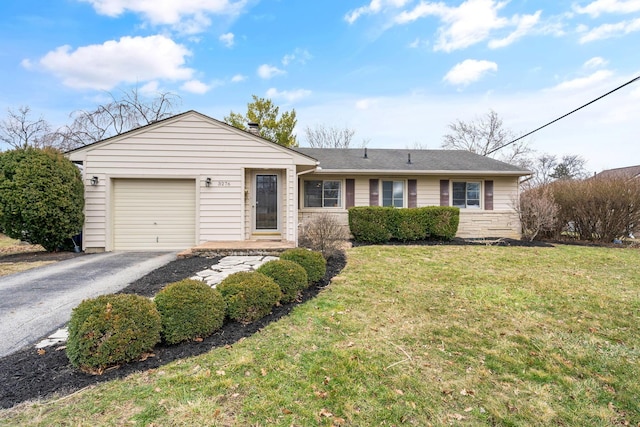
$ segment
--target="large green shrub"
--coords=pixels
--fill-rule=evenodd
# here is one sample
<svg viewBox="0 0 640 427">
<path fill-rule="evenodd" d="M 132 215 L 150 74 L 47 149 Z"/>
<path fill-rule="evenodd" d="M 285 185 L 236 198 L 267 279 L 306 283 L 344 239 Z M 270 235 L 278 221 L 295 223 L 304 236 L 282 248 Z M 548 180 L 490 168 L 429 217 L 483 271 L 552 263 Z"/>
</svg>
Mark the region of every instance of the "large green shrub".
<svg viewBox="0 0 640 427">
<path fill-rule="evenodd" d="M 459 208 L 451 207 L 430 206 L 428 207 L 399 209 L 391 207 L 355 207 L 349 209 L 349 223 L 351 231 L 356 241 L 366 243 L 386 243 L 391 240 L 410 241 L 422 240 L 428 238 L 451 240 L 456 235 L 459 223 Z"/>
<path fill-rule="evenodd" d="M 80 173 L 77 167 L 56 150 L 28 148 L 0 153 L 0 227 L 8 236 L 35 244 L 39 244 L 49 251 L 53 251 L 60 247 L 67 238 L 79 233 L 83 226 L 84 188 Z"/>
<path fill-rule="evenodd" d="M 226 304 L 220 292 L 200 280 L 186 279 L 168 285 L 157 294 L 154 300 L 161 317 L 162 329 L 161 335 L 164 342 L 171 344 L 200 337 L 206 337 L 222 327 L 226 311 Z"/>
<path fill-rule="evenodd" d="M 393 215 L 394 208 L 384 207 L 353 207 L 348 210 L 348 218 L 350 230 L 356 241 L 375 244 L 388 242 L 392 237 L 392 233 L 389 226 L 390 220 L 390 216 Z"/>
<path fill-rule="evenodd" d="M 226 302 L 226 314 L 231 319 L 243 323 L 249 323 L 259 319 L 269 314 L 275 304 L 279 302 L 282 296 L 280 288 L 273 279 L 261 273 L 255 272 L 239 272 L 230 275 L 221 282 L 216 289 L 220 291 Z"/>
<path fill-rule="evenodd" d="M 300 291 L 306 288 L 308 284 L 308 278 L 306 270 L 296 262 L 284 259 L 268 261 L 258 268 L 257 272 L 264 274 L 273 279 L 280 288 L 282 292 L 282 297 L 281 301 L 286 303 L 294 301 L 297 297 Z"/>
<path fill-rule="evenodd" d="M 141 296 L 130 294 L 110 294 L 83 301 L 73 311 L 68 325 L 69 335 L 66 350 L 67 355 L 72 365 L 88 372 L 101 373 L 105 368 L 138 359 L 142 355 L 150 350 L 160 341 L 161 321 L 160 316 L 153 302 Z"/>
<path fill-rule="evenodd" d="M 308 275 L 308 284 L 316 282 L 322 279 L 326 272 L 326 261 L 321 253 L 303 248 L 296 248 L 292 249 L 285 250 L 280 256 L 280 259 L 292 261 L 302 266 Z"/>
<path fill-rule="evenodd" d="M 426 207 L 417 209 L 424 209 L 428 212 L 429 218 L 428 222 L 430 226 L 428 235 L 433 238 L 446 240 L 450 240 L 454 238 L 457 232 L 459 224 L 459 218 L 460 210 L 456 207 Z"/>
</svg>

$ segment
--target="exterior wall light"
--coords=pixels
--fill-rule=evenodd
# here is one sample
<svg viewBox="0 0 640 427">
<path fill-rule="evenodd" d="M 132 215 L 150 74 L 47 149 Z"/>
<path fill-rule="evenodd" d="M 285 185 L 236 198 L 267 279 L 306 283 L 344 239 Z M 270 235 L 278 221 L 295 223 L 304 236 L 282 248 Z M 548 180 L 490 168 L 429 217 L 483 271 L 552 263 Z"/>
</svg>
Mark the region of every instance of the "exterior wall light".
<svg viewBox="0 0 640 427">
<path fill-rule="evenodd" d="M 97 185 L 99 180 L 98 176 L 93 176 L 90 180 L 90 184 L 93 186 L 95 186 Z"/>
<path fill-rule="evenodd" d="M 207 177 L 205 181 L 205 183 L 206 187 L 210 187 L 212 181 L 210 177 Z"/>
</svg>

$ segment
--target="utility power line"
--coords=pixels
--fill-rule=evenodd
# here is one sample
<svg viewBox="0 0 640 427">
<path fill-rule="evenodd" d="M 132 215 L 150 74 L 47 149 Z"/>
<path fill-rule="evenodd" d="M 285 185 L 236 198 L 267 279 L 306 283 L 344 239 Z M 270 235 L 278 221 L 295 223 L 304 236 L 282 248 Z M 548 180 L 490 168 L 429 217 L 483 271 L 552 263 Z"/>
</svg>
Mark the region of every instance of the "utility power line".
<svg viewBox="0 0 640 427">
<path fill-rule="evenodd" d="M 637 76 L 629 81 L 604 94 L 560 117 L 537 128 L 536 129 L 525 134 L 486 153 L 487 156 L 526 137 L 556 122 L 566 117 L 611 94 L 626 86 L 631 84 L 636 81 L 640 80 L 640 76 Z"/>
</svg>

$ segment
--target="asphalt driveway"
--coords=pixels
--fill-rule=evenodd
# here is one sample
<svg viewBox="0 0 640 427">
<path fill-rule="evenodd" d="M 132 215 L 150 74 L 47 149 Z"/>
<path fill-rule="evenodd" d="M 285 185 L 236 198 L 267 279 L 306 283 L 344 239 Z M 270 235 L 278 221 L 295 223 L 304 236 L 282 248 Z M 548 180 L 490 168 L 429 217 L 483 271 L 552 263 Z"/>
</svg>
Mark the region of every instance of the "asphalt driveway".
<svg viewBox="0 0 640 427">
<path fill-rule="evenodd" d="M 82 256 L 0 278 L 0 357 L 4 356 L 36 342 L 64 325 L 69 321 L 72 309 L 85 299 L 119 291 L 142 276 L 176 259 L 176 252 L 110 252 Z"/>
</svg>

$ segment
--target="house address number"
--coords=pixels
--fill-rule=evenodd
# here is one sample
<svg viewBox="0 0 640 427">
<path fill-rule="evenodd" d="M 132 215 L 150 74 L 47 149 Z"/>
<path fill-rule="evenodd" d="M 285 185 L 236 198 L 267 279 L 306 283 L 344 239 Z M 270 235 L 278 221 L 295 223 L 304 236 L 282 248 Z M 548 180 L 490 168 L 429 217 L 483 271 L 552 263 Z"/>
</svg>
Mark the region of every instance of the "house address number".
<svg viewBox="0 0 640 427">
<path fill-rule="evenodd" d="M 231 182 L 229 181 L 228 181 L 221 180 L 217 181 L 217 186 L 220 187 L 227 187 L 231 186 Z"/>
</svg>

